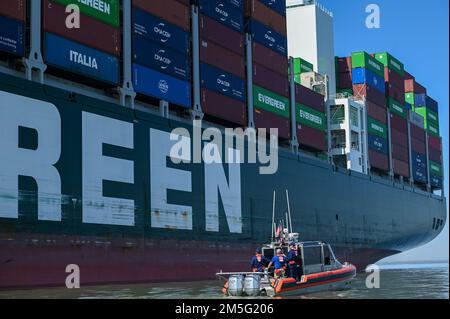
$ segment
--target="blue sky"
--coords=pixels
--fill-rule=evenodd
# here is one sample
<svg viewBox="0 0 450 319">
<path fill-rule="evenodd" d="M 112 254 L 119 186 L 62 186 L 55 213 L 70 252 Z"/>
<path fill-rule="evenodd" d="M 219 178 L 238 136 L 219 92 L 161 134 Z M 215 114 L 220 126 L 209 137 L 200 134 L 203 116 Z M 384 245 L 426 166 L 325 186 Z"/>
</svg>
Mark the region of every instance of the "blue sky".
<svg viewBox="0 0 450 319">
<path fill-rule="evenodd" d="M 440 127 L 444 146 L 445 186 L 447 199 L 449 186 L 448 182 L 449 116 L 449 0 L 429 0 L 425 1 L 413 0 L 321 0 L 320 3 L 333 12 L 335 28 L 335 50 L 337 56 L 348 56 L 352 51 L 383 52 L 388 51 L 405 64 L 405 68 L 423 85 L 428 89 L 428 94 L 439 102 L 440 110 Z M 423 247 L 389 258 L 393 261 L 448 259 L 449 253 L 448 221 L 442 234 L 431 243 Z M 376 4 L 380 7 L 381 29 L 367 29 L 365 22 L 367 17 L 366 8 L 370 4 Z"/>
</svg>

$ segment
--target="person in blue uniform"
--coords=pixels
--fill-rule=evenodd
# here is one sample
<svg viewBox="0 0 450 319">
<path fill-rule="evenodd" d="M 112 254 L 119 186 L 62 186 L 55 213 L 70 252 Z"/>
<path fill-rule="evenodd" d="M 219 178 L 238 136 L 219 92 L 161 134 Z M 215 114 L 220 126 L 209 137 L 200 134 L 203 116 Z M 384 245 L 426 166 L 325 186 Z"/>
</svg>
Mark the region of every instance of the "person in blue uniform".
<svg viewBox="0 0 450 319">
<path fill-rule="evenodd" d="M 293 243 L 291 243 L 289 252 L 286 258 L 287 260 L 289 271 L 289 277 L 296 279 L 297 281 L 299 280 L 298 271 L 298 251 L 297 246 Z"/>
<path fill-rule="evenodd" d="M 268 267 L 269 269 L 273 264 L 274 266 L 275 270 L 274 272 L 275 278 L 282 278 L 285 276 L 286 270 L 286 257 L 283 253 L 281 249 L 277 249 L 276 254 L 272 259 Z"/>
<path fill-rule="evenodd" d="M 266 267 L 269 262 L 269 261 L 266 257 L 262 255 L 262 252 L 260 248 L 259 247 L 256 251 L 255 256 L 253 256 L 251 262 L 251 266 L 250 266 L 253 272 L 264 272 Z"/>
</svg>

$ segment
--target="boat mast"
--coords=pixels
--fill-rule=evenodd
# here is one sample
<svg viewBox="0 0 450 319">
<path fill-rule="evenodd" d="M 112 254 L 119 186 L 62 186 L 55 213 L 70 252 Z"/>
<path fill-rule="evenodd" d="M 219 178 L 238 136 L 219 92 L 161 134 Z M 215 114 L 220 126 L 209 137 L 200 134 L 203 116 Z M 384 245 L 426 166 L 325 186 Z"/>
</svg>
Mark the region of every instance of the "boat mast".
<svg viewBox="0 0 450 319">
<path fill-rule="evenodd" d="M 274 189 L 273 196 L 273 206 L 272 223 L 272 242 L 274 242 L 276 229 L 275 220 L 275 204 L 276 192 Z"/>
<path fill-rule="evenodd" d="M 290 209 L 289 194 L 287 188 L 286 191 L 287 205 L 288 209 L 289 221 L 289 225 L 292 233 L 293 230 L 292 225 L 291 213 Z"/>
</svg>

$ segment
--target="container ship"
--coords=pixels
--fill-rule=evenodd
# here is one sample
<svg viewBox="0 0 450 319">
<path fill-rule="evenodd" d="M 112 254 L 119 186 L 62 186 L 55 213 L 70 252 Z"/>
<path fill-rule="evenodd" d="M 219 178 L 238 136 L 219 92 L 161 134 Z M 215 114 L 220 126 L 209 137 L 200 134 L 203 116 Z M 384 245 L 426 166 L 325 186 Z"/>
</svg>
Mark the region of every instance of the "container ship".
<svg viewBox="0 0 450 319">
<path fill-rule="evenodd" d="M 338 258 L 355 264 L 359 270 L 383 258 L 428 243 L 440 233 L 446 220 L 446 201 L 443 190 L 442 140 L 439 135 L 438 103 L 396 57 L 387 52 L 354 52 L 345 57 L 334 57 L 332 13 L 313 1 L 247 0 L 1 0 L 0 11 L 0 289 L 65 285 L 68 265 L 78 265 L 82 285 L 208 280 L 217 272 L 246 269 L 255 248 L 270 239 L 274 203 L 278 223 L 288 209 L 284 193 L 289 192 L 293 226 L 303 240 L 323 240 L 333 245 Z M 236 144 L 224 151 L 237 158 L 250 149 L 250 142 L 238 134 L 256 129 L 277 129 L 278 136 L 258 139 L 258 160 L 212 161 L 196 160 L 195 144 L 203 151 L 225 149 L 215 136 L 201 137 L 207 128 L 221 136 L 235 132 Z M 241 150 L 237 145 L 239 138 L 245 142 Z M 178 145 L 183 152 L 172 152 Z M 269 156 L 276 149 L 276 159 Z"/>
</svg>

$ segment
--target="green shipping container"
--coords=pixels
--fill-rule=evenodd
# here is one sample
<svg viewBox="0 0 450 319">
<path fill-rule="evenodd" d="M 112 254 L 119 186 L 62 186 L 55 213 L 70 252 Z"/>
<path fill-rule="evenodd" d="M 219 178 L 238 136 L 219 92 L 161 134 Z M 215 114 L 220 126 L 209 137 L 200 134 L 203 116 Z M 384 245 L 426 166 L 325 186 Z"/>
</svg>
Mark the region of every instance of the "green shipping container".
<svg viewBox="0 0 450 319">
<path fill-rule="evenodd" d="M 69 5 L 76 5 L 80 7 L 80 12 L 101 21 L 111 25 L 117 28 L 120 27 L 120 11 L 119 0 L 53 0 L 53 1 L 66 6 Z"/>
<path fill-rule="evenodd" d="M 384 66 L 370 55 L 367 53 L 362 51 L 360 52 L 356 52 L 352 53 L 352 67 L 353 69 L 358 68 L 366 68 L 370 70 L 384 79 Z"/>
<path fill-rule="evenodd" d="M 405 95 L 405 99 L 406 103 L 410 104 L 413 108 L 415 105 L 415 94 L 411 92 L 412 93 L 406 93 Z"/>
<path fill-rule="evenodd" d="M 276 94 L 263 88 L 257 86 L 253 86 L 253 94 L 254 106 L 264 110 L 283 117 L 290 118 L 290 104 L 289 99 Z"/>
<path fill-rule="evenodd" d="M 439 128 L 440 127 L 432 123 L 428 122 L 424 125 L 426 125 L 428 133 L 433 136 L 438 137 L 440 136 Z"/>
<path fill-rule="evenodd" d="M 407 113 L 405 108 L 402 104 L 391 98 L 389 98 L 387 104 L 388 102 L 388 107 L 391 112 L 403 118 L 405 118 L 407 117 Z"/>
<path fill-rule="evenodd" d="M 429 166 L 430 172 L 431 174 L 439 176 L 443 176 L 442 171 L 442 166 L 439 164 L 435 162 L 431 161 L 428 162 L 430 162 Z"/>
<path fill-rule="evenodd" d="M 346 97 L 352 96 L 354 95 L 353 90 L 354 89 L 348 88 L 346 89 L 337 89 L 337 92 L 338 94 L 342 94 Z"/>
<path fill-rule="evenodd" d="M 294 61 L 294 71 L 295 75 L 299 75 L 305 73 L 314 72 L 314 65 L 309 62 L 301 58 L 295 58 Z"/>
<path fill-rule="evenodd" d="M 367 117 L 368 127 L 368 132 L 371 134 L 376 135 L 385 139 L 387 139 L 387 129 L 386 125 L 370 117 Z"/>
<path fill-rule="evenodd" d="M 327 131 L 327 127 L 326 118 L 325 114 L 301 104 L 296 104 L 297 122 L 320 131 L 325 132 Z"/>
<path fill-rule="evenodd" d="M 418 114 L 421 115 L 424 119 L 426 129 L 427 128 L 431 125 L 435 130 L 439 131 L 439 119 L 438 114 L 424 107 L 417 107 L 413 110 Z"/>
<path fill-rule="evenodd" d="M 404 76 L 405 72 L 404 71 L 404 65 L 399 60 L 395 58 L 391 55 L 389 53 L 385 52 L 386 53 L 379 53 L 375 54 L 375 58 L 385 66 L 394 71 L 402 76 Z"/>
</svg>

